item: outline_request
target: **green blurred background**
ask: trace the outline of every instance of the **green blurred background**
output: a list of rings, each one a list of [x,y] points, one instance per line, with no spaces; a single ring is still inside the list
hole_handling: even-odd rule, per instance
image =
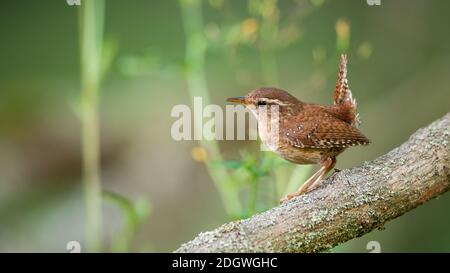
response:
[[[218,191],[201,159],[209,155],[193,141],[174,141],[170,135],[170,128],[175,119],[170,116],[171,108],[178,104],[190,104],[196,86],[206,87],[212,103],[224,106],[226,97],[246,94],[251,89],[263,86],[276,86],[289,91],[303,101],[331,104],[339,53],[349,53],[349,84],[358,102],[363,131],[372,141],[371,146],[351,149],[338,158],[337,169],[349,168],[383,154],[405,141],[411,133],[449,112],[450,102],[450,38],[448,34],[450,1],[381,1],[381,6],[370,6],[363,0],[321,0],[251,1],[238,0],[182,1],[106,0],[104,28],[104,52],[110,62],[100,87],[100,133],[102,188],[125,196],[122,203],[131,203],[138,218],[136,226],[125,231],[130,216],[122,206],[103,202],[102,251],[110,251],[118,237],[129,236],[126,251],[172,251],[201,231],[209,230],[229,220]],[[83,198],[79,108],[80,88],[80,6],[70,6],[64,1],[11,1],[2,2],[0,16],[0,252],[47,251],[66,252],[67,241],[85,242],[85,214]],[[446,194],[387,224],[385,230],[377,231],[334,248],[333,252],[368,252],[365,245],[372,240],[380,241],[382,252],[450,252],[450,195]],[[248,141],[219,141],[223,159],[240,161],[242,150],[261,159],[257,143]],[[266,204],[253,212],[267,209],[272,204]],[[192,78],[197,78],[197,84],[187,85]]]

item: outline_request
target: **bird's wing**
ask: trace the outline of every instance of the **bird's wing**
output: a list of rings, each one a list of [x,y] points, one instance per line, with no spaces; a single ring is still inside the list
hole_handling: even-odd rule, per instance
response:
[[[344,148],[352,146],[369,144],[370,142],[357,128],[323,111],[309,113],[305,112],[299,115],[283,126],[286,130],[282,133],[286,134],[284,137],[291,146],[302,148]]]

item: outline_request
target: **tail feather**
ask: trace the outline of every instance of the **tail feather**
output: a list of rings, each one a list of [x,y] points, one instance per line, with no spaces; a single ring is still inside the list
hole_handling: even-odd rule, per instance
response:
[[[347,57],[345,54],[341,54],[340,62],[338,71],[338,75],[335,89],[334,94],[334,105],[339,108],[343,112],[344,112],[347,117],[346,119],[349,120],[352,125],[356,126],[360,123],[358,115],[356,108],[356,100],[352,97],[352,93],[348,86],[347,71]]]

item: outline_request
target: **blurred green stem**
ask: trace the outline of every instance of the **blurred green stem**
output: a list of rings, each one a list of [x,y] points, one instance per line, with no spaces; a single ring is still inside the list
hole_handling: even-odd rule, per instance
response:
[[[125,218],[123,228],[116,237],[112,244],[112,250],[115,252],[125,252],[129,250],[131,243],[138,226],[138,217],[135,212],[133,203],[119,194],[109,191],[104,191],[103,196],[106,200],[111,202],[118,206],[122,210],[122,214]]]
[[[189,93],[192,100],[195,97],[201,97],[204,104],[210,104],[210,101],[207,84],[205,68],[205,56],[207,48],[207,41],[203,33],[202,10],[201,1],[197,0],[180,0],[184,30],[186,38],[186,55],[185,53],[186,76]],[[232,178],[228,173],[225,167],[218,164],[211,165],[215,162],[223,162],[218,143],[214,140],[210,141],[201,140],[200,145],[208,151],[207,167],[208,171],[214,182],[220,194],[226,211],[229,217],[233,218],[237,218],[242,214],[241,203],[236,189],[234,188]],[[198,124],[194,121],[194,130],[199,130],[198,126],[202,126],[202,124]]]
[[[80,106],[82,159],[83,163],[83,183],[85,200],[86,222],[86,238],[87,250],[93,252],[97,252],[101,250],[101,196],[99,148],[99,129],[98,106],[99,89],[101,73],[100,69],[103,34],[104,4],[104,0],[97,0],[95,1],[84,1],[80,8],[80,31],[81,65],[81,90]]]
[[[103,198],[108,201],[112,204],[117,206],[121,211],[124,218],[124,224],[122,229],[118,231],[111,243],[111,248],[113,252],[125,252],[129,251],[132,244],[133,239],[138,229],[140,224],[147,217],[150,212],[150,206],[145,199],[141,199],[140,202],[133,202],[123,196],[113,192],[109,191],[103,191]],[[141,201],[145,201],[144,203]]]
[[[278,68],[276,56],[276,51],[278,47],[279,27],[279,18],[277,5],[279,1],[275,0],[267,0],[260,2],[261,5],[270,6],[274,6],[268,10],[275,10],[270,14],[261,13],[261,30],[260,28],[261,42],[260,49],[261,67],[264,81],[267,86],[280,86]],[[284,167],[273,170],[273,177],[275,181],[275,193],[276,199],[280,198],[288,193],[294,192],[301,184],[305,179],[311,170],[311,166],[299,166],[292,165],[289,167]],[[293,170],[289,181],[287,183],[289,170]],[[262,7],[260,10],[264,10]]]
[[[264,82],[266,86],[270,86],[279,87],[280,85],[278,73],[278,68],[276,56],[276,51],[278,36],[279,21],[278,18],[270,18],[261,13],[261,19],[260,38],[261,36],[260,54],[261,70]],[[285,176],[286,168],[278,168],[273,170],[273,176],[274,182],[272,186],[275,198],[275,204],[278,203],[280,189],[285,187]],[[260,2],[260,5],[266,6],[267,5],[277,6],[277,0],[267,0]]]
[[[278,16],[272,16],[265,14],[262,10],[265,8],[261,8],[261,19],[260,38],[261,36],[260,53],[261,67],[264,81],[267,86],[279,86],[278,67],[275,52],[276,46],[277,48],[279,23]],[[277,10],[277,0],[266,0],[259,3],[263,6],[273,6],[272,10]]]

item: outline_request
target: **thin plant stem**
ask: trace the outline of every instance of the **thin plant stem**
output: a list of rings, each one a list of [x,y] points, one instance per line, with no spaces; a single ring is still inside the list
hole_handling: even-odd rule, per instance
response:
[[[203,33],[202,8],[200,0],[180,0],[184,30],[186,38],[186,52],[185,56],[186,72],[186,77],[189,94],[193,100],[194,97],[201,97],[204,104],[210,104],[210,98],[207,85],[205,67],[205,58],[207,47],[207,41]],[[222,158],[218,144],[216,140],[209,141],[201,140],[200,144],[208,153],[208,158],[206,162],[207,169],[218,190],[228,216],[231,218],[238,218],[242,213],[242,206],[237,191],[234,187],[232,178],[223,165],[211,163],[217,162],[221,162]],[[194,130],[199,130],[198,126],[202,126],[202,124],[198,124],[194,121]]]
[[[261,20],[260,36],[261,38],[260,57],[262,73],[264,81],[267,86],[279,86],[278,68],[275,49],[277,45],[278,36],[279,20],[262,15]],[[272,3],[276,8],[277,0],[268,0],[270,1],[261,2],[261,5],[264,5],[268,3]]]
[[[80,8],[80,32],[81,64],[81,94],[80,103],[82,163],[83,171],[83,186],[85,202],[86,224],[85,229],[87,250],[91,252],[97,252],[101,250],[101,194],[100,171],[99,148],[99,120],[98,113],[99,89],[101,74],[101,58],[103,34],[104,4],[104,0],[98,0],[94,1],[84,1]]]
[[[280,82],[279,77],[276,53],[277,42],[278,38],[279,20],[274,18],[270,19],[262,15],[261,29],[260,32],[261,36],[261,40],[265,47],[261,47],[260,54],[261,68],[263,77],[266,85],[269,86],[280,86]],[[294,191],[299,187],[311,170],[311,166],[294,166],[296,167],[280,168],[274,170],[275,190],[275,196],[279,198],[288,193]],[[288,183],[286,183],[287,177],[287,173],[289,170],[293,170]],[[277,5],[277,0],[267,0],[267,3],[272,2],[273,5]]]
[[[278,20],[271,20],[265,16],[261,16],[261,25],[260,32],[261,42],[263,46],[260,47],[260,54],[261,70],[263,79],[266,86],[273,86],[277,87],[280,86],[277,59],[275,50],[277,41],[278,33]],[[280,192],[280,188],[283,188],[285,184],[283,179],[285,175],[286,169],[284,168],[278,168],[273,170],[273,176],[274,182],[271,186],[274,193],[275,199],[275,203],[279,197],[278,194]],[[276,7],[277,1],[275,0],[270,0]],[[261,4],[265,4],[262,1]]]
[[[130,248],[135,234],[138,228],[139,224],[139,216],[136,212],[133,202],[122,196],[116,193],[109,191],[103,191],[103,198],[108,201],[118,206],[121,210],[124,217],[124,225],[123,229],[119,231],[112,243],[111,246],[113,252],[127,252]]]

